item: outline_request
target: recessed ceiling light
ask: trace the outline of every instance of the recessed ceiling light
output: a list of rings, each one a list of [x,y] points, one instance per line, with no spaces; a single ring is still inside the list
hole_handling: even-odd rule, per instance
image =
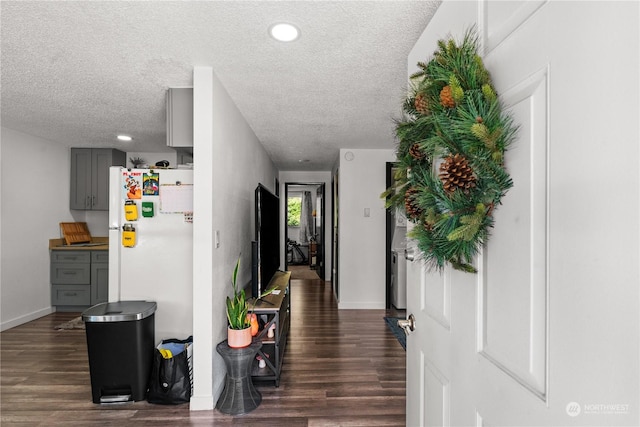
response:
[[[299,159],[298,162],[301,163],[306,163],[311,161],[308,159]]]
[[[269,29],[269,34],[275,39],[279,41],[286,42],[294,41],[299,37],[300,33],[299,29],[295,26],[291,24],[285,23],[278,23],[273,25]]]
[[[134,139],[130,136],[126,135],[117,135],[117,139],[121,141],[131,141]]]

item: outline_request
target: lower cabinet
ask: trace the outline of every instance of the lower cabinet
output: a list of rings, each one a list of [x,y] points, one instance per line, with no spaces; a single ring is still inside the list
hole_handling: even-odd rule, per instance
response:
[[[59,311],[81,311],[91,306],[108,300],[108,251],[104,250],[97,251],[85,250],[80,251],[62,250],[52,250],[50,260],[51,303]]]
[[[85,285],[63,285],[52,285],[52,306],[56,306],[59,311],[65,311],[62,306],[80,306],[86,307],[90,306],[90,289]],[[65,310],[68,311],[79,311],[80,307],[78,307],[73,310]]]
[[[109,270],[108,255],[108,251],[92,251],[91,266],[91,305],[109,301],[108,300],[108,293],[109,289],[108,284],[108,274]]]

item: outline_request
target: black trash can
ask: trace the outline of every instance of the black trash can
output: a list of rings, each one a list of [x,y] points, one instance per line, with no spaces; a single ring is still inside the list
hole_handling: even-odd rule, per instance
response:
[[[157,306],[155,302],[139,301],[123,301],[112,303],[102,303],[94,306],[81,313],[85,323],[93,403],[114,403],[145,400],[155,345],[155,330],[154,315]]]

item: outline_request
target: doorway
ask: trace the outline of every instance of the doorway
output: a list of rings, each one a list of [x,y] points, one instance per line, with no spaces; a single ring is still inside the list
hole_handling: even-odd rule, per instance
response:
[[[285,216],[286,220],[285,233],[286,250],[285,265],[288,270],[291,265],[303,267],[315,271],[321,280],[325,280],[325,206],[325,183],[285,183]]]
[[[406,312],[406,261],[405,257],[406,241],[407,221],[406,216],[403,212],[386,209],[386,238],[385,251],[386,257],[385,293],[386,297],[385,308],[396,317],[404,317]],[[390,188],[393,182],[395,174],[395,162],[386,162],[386,188]]]

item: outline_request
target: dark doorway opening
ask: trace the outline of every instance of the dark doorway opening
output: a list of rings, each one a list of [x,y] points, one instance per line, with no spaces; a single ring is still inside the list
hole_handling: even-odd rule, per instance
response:
[[[285,240],[286,244],[285,265],[288,270],[289,265],[304,266],[316,271],[321,280],[325,280],[325,193],[325,183],[304,183],[294,182],[285,184]]]

